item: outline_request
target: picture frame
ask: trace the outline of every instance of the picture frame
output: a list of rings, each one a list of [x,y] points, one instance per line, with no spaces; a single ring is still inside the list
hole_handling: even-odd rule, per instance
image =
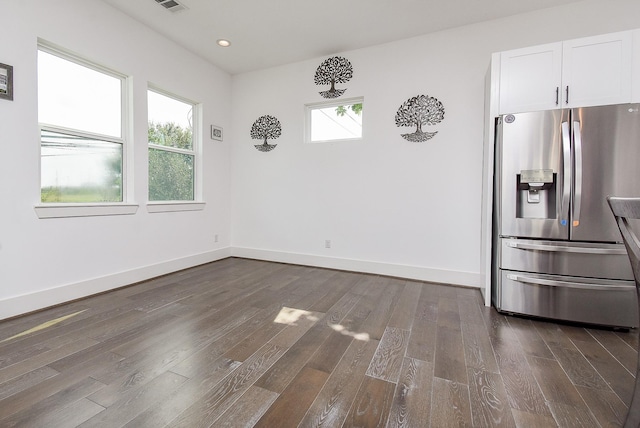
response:
[[[211,139],[219,141],[223,141],[223,129],[224,128],[213,125],[211,125]]]
[[[0,99],[13,100],[13,66],[8,65],[6,64],[0,63]]]

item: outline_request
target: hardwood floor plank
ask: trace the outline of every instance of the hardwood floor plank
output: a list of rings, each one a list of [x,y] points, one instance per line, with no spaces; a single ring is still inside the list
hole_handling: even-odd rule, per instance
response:
[[[369,334],[370,339],[380,340],[384,333],[385,329],[400,296],[400,294],[404,287],[404,281],[394,278],[381,279],[382,291],[381,295],[374,301],[373,309],[367,318],[362,332]]]
[[[335,326],[333,322],[335,315],[331,309],[330,312],[317,321],[315,325],[307,330],[301,329],[295,329],[285,330],[273,339],[273,343],[289,348],[283,357],[257,381],[256,385],[280,394],[302,368],[318,350],[324,341],[328,339],[335,331]],[[361,298],[349,313],[356,317],[366,316],[369,312],[365,307],[364,313],[360,309],[360,304],[365,302]]]
[[[84,422],[95,416],[104,410],[104,408],[88,399],[84,398],[63,408],[59,408],[51,414],[47,415],[42,425],[46,427],[65,428],[73,428],[79,426]],[[35,427],[39,425],[31,425]]]
[[[433,364],[420,360],[409,358],[405,358],[403,364],[401,373],[395,390],[393,402],[391,406],[387,427],[404,428],[427,426],[429,422],[429,416],[431,411],[433,368]]]
[[[307,362],[318,349],[321,343],[329,337],[333,330],[324,323],[319,323],[310,329],[285,352],[283,356],[256,381],[255,385],[277,393],[281,393]]]
[[[308,307],[309,310],[313,311],[326,313],[331,308],[348,293],[359,280],[358,275],[346,272],[338,272],[335,278],[330,279],[330,284],[327,284],[328,293]]]
[[[533,321],[516,317],[510,317],[508,320],[510,327],[517,337],[523,351],[528,356],[540,357],[542,358],[553,359],[554,357],[549,348],[542,338],[538,333],[533,325]]]
[[[611,354],[629,371],[632,373],[636,373],[637,361],[638,357],[637,348],[634,348],[626,341],[619,336],[626,333],[613,334],[609,331],[594,329],[589,329],[588,332]],[[632,331],[627,333],[627,335],[633,335]]]
[[[399,377],[409,337],[410,331],[393,327],[387,327],[382,337],[375,353],[367,370],[366,375],[371,377],[396,383]]]
[[[468,381],[470,397],[470,402],[473,426],[484,427],[515,427],[515,422],[512,415],[502,377],[498,374],[480,369],[468,368]]]
[[[613,428],[623,426],[628,411],[627,407],[619,397],[614,392],[610,391],[598,390],[578,385],[577,389],[589,409],[590,409],[600,426]]]
[[[492,336],[490,334],[490,340],[495,357],[500,371],[509,370],[529,370],[527,360],[518,340],[513,336],[504,338]]]
[[[426,318],[416,316],[413,321],[408,345],[407,347],[406,356],[412,358],[418,359],[427,362],[434,362],[436,350],[435,344],[436,342],[437,324],[435,320],[425,319]]]
[[[152,380],[141,388],[130,390],[122,394],[119,400],[112,404],[106,409],[82,424],[81,427],[86,428],[91,427],[122,426],[136,417],[150,407],[166,398],[179,388],[187,379],[174,373],[169,372],[165,372]]]
[[[241,363],[218,357],[217,359],[204,363],[199,367],[200,373],[192,378],[184,382],[182,386],[171,395],[142,412],[124,426],[131,428],[141,428],[145,427],[149,428],[164,427],[195,403],[195,401],[205,396],[206,393],[212,390],[224,379],[228,376],[242,364]]]
[[[484,303],[477,298],[480,294],[478,290],[473,290],[472,295],[467,297],[458,297],[457,300],[460,319],[461,323],[476,325],[484,325],[483,316],[480,307]]]
[[[584,403],[575,387],[557,361],[535,357],[529,357],[529,363],[533,373],[547,401],[553,403],[562,403],[577,407],[584,406]]]
[[[256,424],[255,427],[262,427],[269,428],[277,426],[297,426],[305,414],[308,408],[314,400],[323,386],[329,375],[328,373],[308,367],[304,367]],[[297,406],[291,406],[291,402],[295,402]]]
[[[484,323],[479,323],[471,324],[462,322],[461,326],[464,350],[466,366],[495,373],[499,373],[498,365],[496,359],[487,330],[486,329]]]
[[[438,327],[445,327],[454,330],[459,330],[461,322],[457,299],[453,298],[441,297],[438,300],[438,317],[437,321]]]
[[[548,322],[540,321],[533,324],[538,333],[549,347],[555,346],[556,347],[562,347],[570,349],[575,347],[569,336],[562,330],[558,324]]]
[[[16,363],[36,356],[50,350],[48,347],[41,345],[40,346],[28,347],[29,348],[16,347],[12,349],[5,349],[3,354],[0,354],[0,369],[8,367]]]
[[[214,426],[221,428],[242,428],[255,426],[258,421],[276,400],[279,394],[252,385],[232,406],[215,421]]]
[[[173,427],[188,427],[208,425],[209,421],[215,420],[231,407],[240,396],[249,389],[258,377],[262,375],[284,352],[284,348],[268,343],[249,359],[243,363],[201,398],[196,400],[184,411],[168,424]]]
[[[625,368],[603,347],[592,339],[587,342],[574,340],[575,345],[589,362],[607,382],[612,389],[628,407],[632,395],[635,381],[633,375]]]
[[[569,404],[557,402],[550,402],[549,406],[556,422],[559,427],[575,428],[594,427],[598,426],[598,423],[596,422],[588,409],[582,406],[574,406]]]
[[[353,308],[339,323],[328,325],[334,330],[320,346],[306,364],[309,367],[331,373],[342,357],[345,351],[356,337],[360,337],[362,327],[370,312],[359,310],[356,304]]]
[[[365,372],[378,345],[379,341],[371,341],[353,340],[340,361],[327,380],[324,386],[310,407],[299,425],[301,427],[332,427],[341,426],[346,418],[352,403],[360,386]]]
[[[89,378],[90,374],[98,368],[107,365],[114,364],[122,360],[122,357],[111,353],[104,353],[86,361],[79,362],[73,371],[69,371],[47,379],[20,392],[12,395],[6,399],[0,401],[0,414],[5,418],[9,416],[33,407],[37,403],[46,399],[68,388],[73,389],[76,385],[89,379],[91,380],[91,385],[103,385]]]
[[[467,385],[436,377],[433,377],[433,386],[431,410],[430,425],[432,427],[444,428],[449,427],[468,427],[472,426],[469,396],[469,390]]]
[[[28,388],[59,374],[60,373],[49,367],[43,366],[14,378],[6,382],[0,384],[0,401],[6,399],[12,395]]]
[[[414,319],[416,320],[437,322],[438,316],[438,296],[434,293],[432,284],[423,284],[418,302]]]
[[[19,426],[32,427],[48,425],[47,421],[50,415],[57,413],[102,387],[101,383],[91,378],[85,377],[75,383],[59,389],[51,395],[43,394],[36,398],[32,396],[29,405],[22,404],[19,409],[17,408],[0,407],[0,426],[6,427]]]
[[[569,378],[574,385],[610,391],[609,387],[605,381],[593,367],[575,347],[571,349],[560,347],[552,347],[551,349],[556,359],[566,373]]]
[[[404,288],[394,309],[391,318],[389,319],[388,326],[406,330],[410,330],[417,307],[421,292],[422,284],[411,281],[406,281]]]
[[[559,427],[550,413],[548,416],[532,413],[528,413],[523,411],[513,409],[512,413],[517,427],[521,427],[526,428],[530,427],[535,428],[554,428]]]
[[[115,334],[109,339],[58,360],[48,365],[56,370],[61,372],[73,369],[80,363],[84,362],[108,352],[113,348],[129,341],[133,341],[138,340],[143,337],[151,325],[157,325],[174,318],[172,317],[163,316],[159,317],[152,316],[143,320],[139,319],[125,330],[122,330],[119,334]],[[115,330],[120,331],[123,326],[118,326]]]
[[[462,331],[443,326],[437,326],[436,349],[434,364],[434,376],[444,379],[463,384],[467,384],[467,376],[462,335]]]
[[[286,327],[286,324],[275,323],[274,320],[282,309],[279,305],[274,309],[264,311],[268,313],[261,324],[255,326],[252,333],[226,352],[224,355],[227,358],[238,361],[244,361],[252,355],[255,351],[261,347],[274,336]]]
[[[509,368],[501,370],[501,373],[510,407],[521,412],[548,417],[552,416],[548,407],[544,396],[536,379],[528,366],[524,366],[520,369]]]
[[[202,367],[208,367],[212,362],[215,364],[223,354],[249,335],[260,325],[272,315],[266,311],[259,311],[239,325],[227,332],[222,336],[201,347],[196,347],[191,355],[172,367],[171,371],[189,378],[193,378],[200,375],[202,371]]]
[[[626,343],[633,349],[638,350],[640,343],[640,329],[634,329],[629,331],[623,332],[615,332],[615,335],[621,339]]]
[[[384,427],[387,421],[392,403],[395,388],[395,384],[385,381],[365,376],[351,408],[342,426],[347,427]]]

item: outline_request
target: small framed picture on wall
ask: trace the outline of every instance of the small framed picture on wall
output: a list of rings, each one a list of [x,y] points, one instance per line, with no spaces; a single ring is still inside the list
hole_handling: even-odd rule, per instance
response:
[[[13,68],[12,66],[0,63],[0,99],[13,100]]]
[[[211,125],[211,139],[219,141],[223,141],[223,128],[213,125]]]

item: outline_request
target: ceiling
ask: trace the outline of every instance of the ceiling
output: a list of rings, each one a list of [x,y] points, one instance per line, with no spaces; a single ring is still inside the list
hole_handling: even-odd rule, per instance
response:
[[[173,13],[153,0],[102,0],[231,74],[241,73],[338,53],[416,36],[455,27],[570,3],[577,0],[320,0],[177,0],[187,9]],[[226,49],[215,44],[217,39],[228,39],[233,44]]]

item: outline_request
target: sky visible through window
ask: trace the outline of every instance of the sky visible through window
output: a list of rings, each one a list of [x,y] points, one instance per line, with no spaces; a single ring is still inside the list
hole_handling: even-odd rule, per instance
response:
[[[352,104],[345,104],[344,114],[340,115],[337,112],[338,106],[332,106],[320,108],[313,108],[311,111],[311,141],[314,142],[338,140],[357,139],[362,137],[362,111],[359,115],[350,108]]]

